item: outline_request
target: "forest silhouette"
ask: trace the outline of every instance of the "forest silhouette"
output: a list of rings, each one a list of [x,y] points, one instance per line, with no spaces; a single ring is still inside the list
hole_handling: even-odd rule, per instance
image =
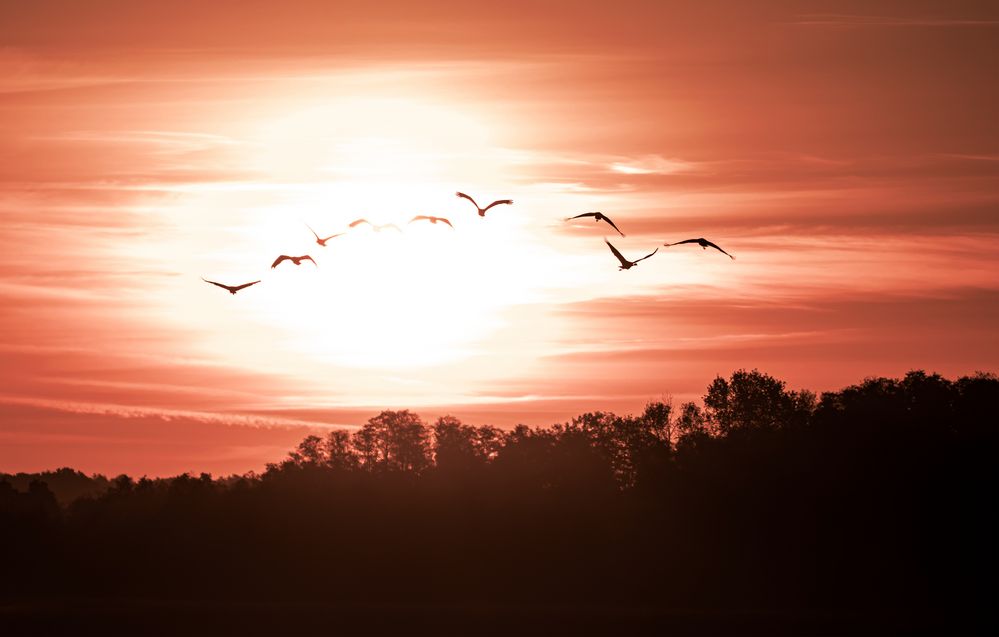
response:
[[[999,588],[999,472],[999,377],[984,373],[952,380],[914,370],[901,379],[873,378],[835,392],[789,391],[783,382],[759,371],[740,371],[712,381],[700,403],[651,402],[637,417],[595,411],[547,428],[470,426],[448,415],[428,424],[411,411],[383,411],[357,430],[310,437],[263,473],[219,478],[205,474],[159,479],[89,476],[71,470],[0,476],[0,546],[4,546],[0,619],[16,631],[120,630],[168,634],[183,617],[242,634],[305,632],[484,633],[830,633],[858,632],[995,633]]]

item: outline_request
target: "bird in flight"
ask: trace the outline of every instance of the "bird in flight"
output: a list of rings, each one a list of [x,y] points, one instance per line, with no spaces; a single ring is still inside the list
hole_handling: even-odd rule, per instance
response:
[[[280,255],[273,263],[271,267],[272,269],[284,261],[289,260],[293,262],[296,266],[300,265],[303,260],[311,261],[315,265],[317,265],[313,258],[309,255],[296,256]]]
[[[317,244],[323,247],[326,247],[326,242],[336,237],[340,236],[345,233],[339,233],[335,234],[322,238],[311,227],[306,224],[309,229],[315,236]]]
[[[224,289],[230,292],[230,294],[235,295],[238,291],[256,284],[261,282],[259,280],[235,286],[232,286],[208,280],[203,278],[202,276],[202,280],[206,282]]]
[[[349,227],[353,228],[363,223],[371,226],[374,231],[379,232],[386,229],[391,228],[401,232],[403,231],[395,224],[390,223],[386,224],[373,224],[366,219],[360,218],[350,223]]]
[[[433,216],[423,215],[417,215],[412,218],[409,222],[410,223],[421,220],[426,220],[435,225],[439,222],[441,222],[453,228],[453,226],[450,221],[446,218]]]
[[[596,212],[591,212],[585,213],[568,218],[567,221],[569,220],[593,216],[596,222],[598,222],[602,220],[607,222],[612,227],[623,237],[625,236],[623,232],[621,232],[611,219],[602,213],[598,211]]]
[[[736,258],[715,244],[703,238],[693,238],[695,239],[690,239],[673,243],[664,243],[666,247],[684,244],[691,244],[695,243],[699,245],[704,249],[711,247],[721,252],[734,260]]]
[[[605,242],[621,264],[619,268],[621,270],[626,270],[637,265],[639,262],[652,256],[658,251],[658,247],[651,253],[641,258],[634,261],[628,261],[605,237]]]
[[[479,206],[471,196],[461,192],[456,192],[457,197],[466,199],[472,203],[476,208],[480,217],[484,217],[486,212],[487,211],[494,206],[503,204],[508,205],[513,204],[513,200],[508,199],[498,200],[491,203],[487,206],[483,208]]]

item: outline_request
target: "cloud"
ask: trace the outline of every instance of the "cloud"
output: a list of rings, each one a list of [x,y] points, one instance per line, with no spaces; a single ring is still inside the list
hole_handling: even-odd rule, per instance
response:
[[[112,131],[68,131],[61,134],[34,138],[40,141],[54,140],[58,141],[103,144],[133,144],[153,147],[154,152],[169,154],[180,154],[189,153],[245,143],[223,135],[195,132],[172,131],[122,130]]]
[[[874,28],[878,27],[899,28],[909,27],[948,28],[982,27],[987,28],[999,26],[999,20],[991,19],[926,17],[880,16],[828,13],[830,14],[802,14],[794,23],[804,26],[848,28]]]
[[[109,403],[89,403],[0,394],[0,404],[28,406],[79,414],[90,414],[105,415],[128,419],[156,418],[168,421],[176,419],[182,419],[195,422],[245,427],[295,427],[318,428],[356,428],[357,425],[293,419],[279,416],[212,412],[126,405]]]
[[[608,167],[614,172],[629,175],[668,175],[695,170],[698,166],[691,162],[663,157],[659,155],[648,155],[633,159],[624,159],[611,162]]]

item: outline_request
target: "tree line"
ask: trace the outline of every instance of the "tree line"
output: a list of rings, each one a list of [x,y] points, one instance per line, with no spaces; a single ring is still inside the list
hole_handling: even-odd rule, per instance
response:
[[[551,427],[474,427],[448,415],[428,424],[412,411],[383,411],[355,431],[337,430],[307,437],[283,460],[243,476],[184,475],[166,479],[90,478],[66,469],[40,476],[5,476],[0,482],[0,541],[10,576],[0,579],[0,594],[17,597],[69,596],[295,600],[388,601],[400,603],[602,605],[670,609],[807,611],[847,616],[908,618],[915,625],[995,629],[999,574],[999,377],[984,373],[951,380],[916,370],[899,379],[875,378],[823,395],[789,390],[783,382],[759,371],[739,371],[710,383],[701,403],[650,402],[638,416],[592,411]],[[44,480],[62,484],[59,500]]]

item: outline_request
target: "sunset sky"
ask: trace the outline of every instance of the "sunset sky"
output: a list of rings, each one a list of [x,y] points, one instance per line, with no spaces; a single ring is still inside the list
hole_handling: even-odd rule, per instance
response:
[[[360,424],[383,408],[410,408],[429,419],[449,412],[472,424],[549,425],[588,410],[638,411],[649,399],[695,400],[714,376],[757,367],[797,388],[832,390],[870,375],[900,375],[915,367],[952,376],[999,369],[999,4],[984,2],[469,2],[181,1],[0,2],[0,473],[70,466],[89,472],[165,475],[187,471],[244,472],[278,459],[313,427]],[[448,217],[456,227],[410,224],[402,234],[361,229],[317,247],[307,226],[331,235],[357,217],[403,225],[416,213]],[[632,270],[621,272],[603,237],[634,259],[671,242],[704,235],[738,258],[690,246],[664,248]],[[628,237],[590,219],[566,224],[565,217],[597,209],[609,214]],[[312,254],[319,265],[268,267],[281,254]],[[512,197],[480,219],[458,189],[483,202]],[[236,283],[263,279],[234,297],[200,279]]]

